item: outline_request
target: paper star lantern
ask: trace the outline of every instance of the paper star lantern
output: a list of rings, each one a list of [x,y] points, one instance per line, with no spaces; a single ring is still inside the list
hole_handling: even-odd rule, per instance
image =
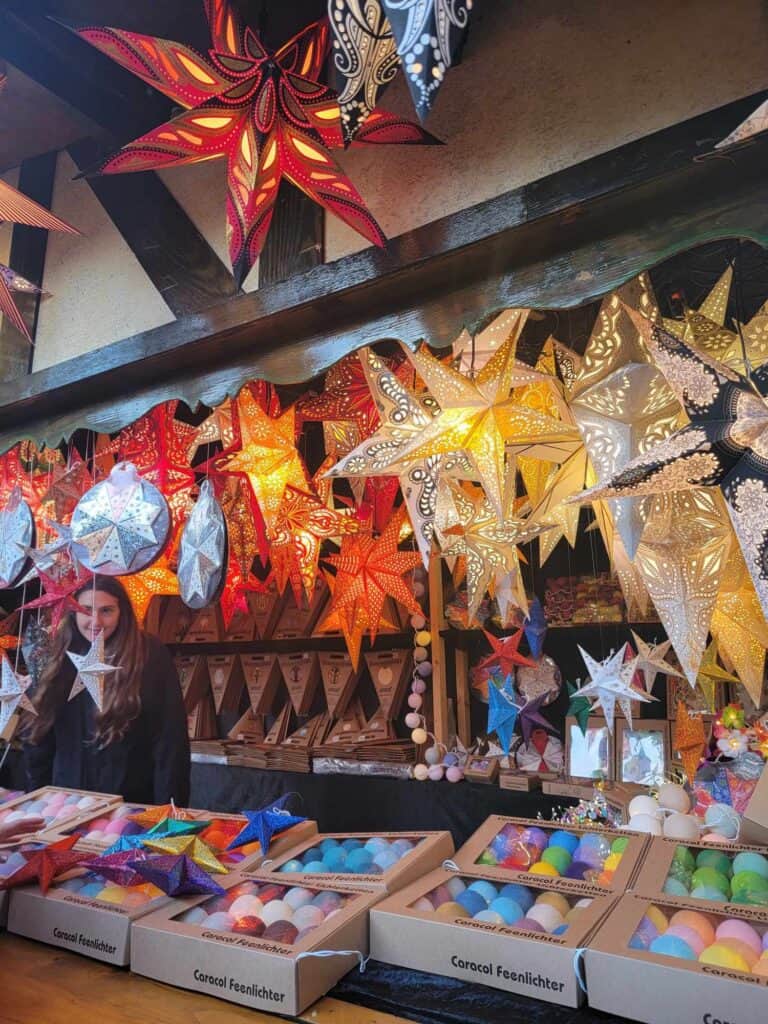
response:
[[[134,466],[129,463],[115,465],[107,480],[95,485],[80,500],[73,514],[71,529],[79,560],[90,570],[109,575],[121,575],[137,571],[151,564],[160,554],[165,545],[170,527],[170,517],[167,504],[161,493],[152,484],[140,479]]]
[[[43,896],[47,893],[54,878],[68,871],[89,858],[92,854],[81,852],[76,852],[72,849],[79,840],[79,836],[70,836],[46,846],[42,849],[24,854],[26,863],[12,874],[4,878],[0,878],[0,889],[7,889],[37,881]]]
[[[149,567],[139,572],[124,577],[122,581],[127,593],[139,623],[143,624],[148,608],[154,596],[173,596],[179,594],[179,580],[176,574],[170,569],[168,556],[164,553]]]
[[[234,7],[224,0],[211,0],[205,4],[213,41],[209,59],[183,44],[114,29],[85,28],[79,32],[84,38],[187,110],[128,145],[102,167],[104,173],[154,169],[226,156],[228,193],[227,218],[230,257],[236,281],[241,286],[261,251],[269,228],[281,180],[285,178],[376,245],[384,245],[384,236],[355,188],[325,146],[341,143],[340,114],[335,92],[317,81],[330,45],[328,23],[324,20],[309,26],[274,53],[268,53],[251,28],[244,28]]]
[[[197,820],[186,809],[178,807],[173,803],[150,808],[127,815],[128,820],[136,823],[143,829],[150,829],[160,822],[164,822],[168,819],[193,822]]]
[[[518,715],[520,708],[511,695],[512,682],[511,677],[507,676],[503,689],[492,678],[488,678],[488,710],[487,733],[495,733],[505,754],[509,755]]]
[[[518,720],[525,744],[530,745],[532,733],[537,729],[542,729],[552,733],[557,733],[556,729],[545,717],[540,714],[540,709],[547,700],[547,694],[543,694],[520,705]]]
[[[316,628],[316,632],[321,635],[342,633],[355,672],[358,671],[363,636],[370,630],[370,624],[367,611],[361,603],[351,604],[341,608],[333,608],[333,597],[336,585],[336,578],[329,573],[324,574],[331,596],[330,608]],[[381,617],[376,630],[398,631],[399,627],[385,616]]]
[[[640,672],[643,678],[646,692],[651,693],[656,677],[660,673],[667,676],[683,678],[683,674],[666,661],[665,658],[672,644],[670,640],[657,644],[647,644],[633,629],[631,631],[637,653],[636,666],[636,671]]]
[[[85,862],[83,866],[89,870],[111,881],[117,885],[129,887],[144,884],[146,879],[129,865],[145,860],[150,856],[145,850],[140,849],[129,849],[114,853],[105,854]]]
[[[268,549],[263,518],[256,502],[251,496],[250,487],[246,479],[235,476],[223,477],[221,488],[217,492],[225,520],[229,555],[237,564],[243,577],[247,577],[251,570],[255,558],[260,554],[266,562]]]
[[[602,707],[608,729],[612,734],[614,721],[616,704],[618,703],[631,727],[632,723],[632,701],[651,702],[654,698],[630,685],[635,671],[635,660],[625,661],[625,644],[618,651],[601,662],[594,660],[579,644],[578,648],[589,675],[589,682],[576,691],[576,696],[597,698],[592,708]]]
[[[62,618],[67,612],[84,610],[74,597],[92,578],[92,574],[84,571],[77,571],[71,566],[60,571],[56,569],[53,575],[38,569],[38,575],[44,591],[41,596],[22,605],[21,610],[47,609],[50,614],[51,629],[55,632]]]
[[[421,563],[420,554],[398,551],[400,532],[406,511],[402,505],[380,536],[376,539],[369,533],[363,532],[343,537],[339,554],[327,556],[326,561],[336,569],[336,580],[331,602],[331,609],[346,610],[358,605],[363,608],[368,621],[368,631],[372,641],[381,621],[386,596],[390,596],[414,614],[420,614],[421,608],[402,577]]]
[[[34,524],[30,507],[23,498],[20,487],[14,487],[4,506],[0,511],[0,589],[12,587],[20,575],[27,559],[28,551],[33,542]]]
[[[766,648],[768,644],[768,627],[751,579],[743,563],[738,567],[733,580],[723,580],[710,625],[711,632],[717,643],[720,654],[725,664],[733,668],[757,708],[760,704],[763,682]]]
[[[41,503],[52,502],[54,518],[61,523],[69,520],[78,502],[84,493],[93,485],[94,481],[86,463],[75,453],[70,464],[66,470],[54,480],[52,484],[41,496]]]
[[[68,700],[71,700],[84,690],[88,692],[101,713],[103,709],[107,673],[115,672],[117,667],[104,662],[104,641],[103,636],[100,632],[95,638],[88,652],[83,656],[67,650],[67,655],[77,669],[77,675]]]
[[[143,860],[128,861],[128,867],[136,871],[144,880],[149,882],[168,895],[174,897],[199,894],[224,894],[225,890],[191,859],[184,855],[161,855]]]
[[[0,620],[0,651],[6,651],[14,649],[18,647],[20,643],[20,637],[17,629],[20,615],[19,610]]]
[[[742,122],[728,135],[715,145],[715,149],[721,149],[742,143],[765,131],[768,127],[768,100],[765,100]]]
[[[210,821],[190,820],[175,818],[164,818],[157,822],[143,834],[142,838],[152,837],[159,838],[164,838],[193,835],[201,832],[210,825]]]
[[[478,669],[483,670],[489,675],[499,674],[503,677],[514,677],[515,666],[535,666],[535,661],[519,653],[519,645],[524,636],[522,629],[518,629],[510,636],[498,638],[487,631],[483,630],[485,636],[492,649],[490,653],[478,663]]]
[[[199,609],[210,605],[217,597],[223,584],[226,565],[226,527],[223,512],[215,496],[213,486],[207,479],[201,483],[198,499],[182,530],[179,550],[178,573],[178,590],[185,604],[194,609]]]
[[[356,352],[346,356],[327,372],[323,393],[304,398],[297,403],[297,411],[301,419],[313,421],[337,421],[354,423],[359,432],[359,439],[368,438],[379,425],[379,412],[369,386],[369,379],[364,370],[367,350],[363,350],[360,354]]]
[[[543,654],[543,644],[547,629],[547,622],[542,605],[538,597],[534,597],[529,606],[529,612],[524,622],[523,629],[531,655],[535,660],[539,660]]]
[[[227,869],[216,857],[211,849],[195,835],[179,836],[147,836],[143,840],[144,847],[166,855],[183,855],[208,872],[219,873],[227,873]]]
[[[473,467],[472,477],[480,482],[493,507],[501,516],[505,479],[507,474],[506,453],[544,456],[556,446],[558,459],[566,442],[578,443],[578,435],[572,427],[520,405],[510,397],[511,388],[542,379],[542,374],[515,361],[513,353],[528,312],[521,309],[517,328],[486,364],[473,380],[437,360],[424,347],[408,355],[440,407],[440,412],[397,455],[389,465],[394,473],[400,465],[407,469],[408,461],[440,455],[459,453],[465,456]]]
[[[274,537],[270,550],[270,557],[278,589],[282,594],[289,581],[293,590],[297,606],[301,607],[304,598],[311,602],[318,570],[320,549],[323,540],[357,532],[360,524],[351,517],[328,507],[318,495],[288,485],[285,490],[275,526]]]
[[[293,815],[284,808],[290,795],[286,794],[271,804],[256,812],[246,811],[241,812],[247,819],[247,823],[234,839],[229,844],[227,849],[232,850],[257,841],[264,856],[268,854],[271,842],[273,836],[306,820],[306,818]]]
[[[11,718],[21,708],[37,716],[37,711],[26,692],[32,681],[31,676],[23,676],[16,673],[7,656],[3,652],[0,667],[0,735],[3,734]]]
[[[718,662],[718,643],[714,639],[707,647],[701,660],[697,675],[696,684],[704,695],[707,705],[712,714],[716,713],[718,702],[716,696],[718,684],[731,683],[735,684],[741,681],[736,676],[722,668]]]
[[[34,569],[30,570],[20,582],[27,582],[34,578],[39,578],[44,574],[59,580],[66,576],[79,575],[84,572],[77,559],[77,554],[73,542],[70,527],[51,520],[45,520],[45,524],[48,530],[55,533],[55,539],[47,543],[43,547],[30,549],[29,553],[34,565]]]
[[[584,735],[586,735],[587,726],[592,707],[591,703],[588,698],[580,695],[580,691],[577,685],[567,682],[567,687],[569,699],[569,705],[566,714],[567,717],[575,717],[578,725]]]
[[[243,448],[222,460],[226,471],[242,473],[247,477],[266,524],[268,535],[272,538],[286,486],[290,485],[300,490],[307,489],[306,471],[295,445],[295,408],[288,409],[275,419],[269,417],[247,392],[242,392],[240,406],[240,425]]]
[[[701,718],[690,714],[686,704],[680,700],[677,706],[677,714],[674,738],[674,749],[679,753],[684,771],[690,783],[694,781],[706,742],[706,736],[703,722]]]

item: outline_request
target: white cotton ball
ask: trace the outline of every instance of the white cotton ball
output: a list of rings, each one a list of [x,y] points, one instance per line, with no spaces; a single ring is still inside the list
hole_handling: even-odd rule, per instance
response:
[[[637,815],[646,815],[658,818],[661,817],[659,805],[656,799],[647,795],[638,795],[631,800],[628,806],[628,814],[630,819]]]
[[[691,810],[691,803],[690,798],[683,786],[673,783],[665,783],[659,788],[658,795],[658,802],[661,807],[685,815]]]
[[[631,817],[627,828],[632,831],[659,836],[662,832],[661,822],[657,816],[650,814],[641,813],[636,814]]]
[[[697,842],[700,833],[698,820],[695,816],[679,813],[673,813],[664,821],[663,828],[663,835],[668,838],[674,839],[686,842]]]

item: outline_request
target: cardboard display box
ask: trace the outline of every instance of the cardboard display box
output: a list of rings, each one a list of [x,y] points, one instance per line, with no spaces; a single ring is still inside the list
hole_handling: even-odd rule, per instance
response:
[[[358,962],[356,954],[313,957],[319,951],[357,951],[364,956],[368,951],[368,911],[381,895],[352,889],[335,889],[345,897],[345,904],[332,916],[290,945],[272,939],[212,930],[179,919],[187,912],[208,903],[211,897],[190,897],[138,920],[132,928],[131,971],[169,984],[215,996],[261,1011],[295,1016],[323,995]],[[224,889],[250,882],[257,884],[273,883],[273,876],[258,872],[242,872],[225,877],[221,882]],[[322,889],[305,879],[305,887]]]
[[[733,970],[629,948],[629,943],[649,906],[656,905],[668,916],[684,906],[631,895],[620,898],[589,943],[585,955],[586,973],[590,1007],[651,1024],[755,1024],[766,1019],[768,1008],[768,978]],[[730,905],[727,915],[709,915],[715,926],[726,917],[743,919],[763,931],[768,927],[766,910]],[[702,901],[689,901],[684,909],[702,911]]]
[[[16,852],[23,853],[32,852],[42,849],[46,844],[44,840],[34,841],[15,842],[11,844],[4,844],[0,849],[0,878],[8,878],[17,868],[7,868],[6,864],[10,856]],[[10,890],[0,890],[0,929],[6,928]]]
[[[124,906],[87,896],[82,896],[63,887],[62,882],[83,872],[76,869],[52,884],[45,896],[37,885],[15,888],[10,893],[7,928],[9,932],[74,951],[98,960],[123,967],[130,962],[131,928],[132,922],[172,901],[158,889],[156,898],[139,907]]]
[[[67,812],[48,820],[39,834],[60,830],[65,825],[87,813],[91,815],[122,804],[122,797],[111,794],[106,794],[52,786],[46,786],[29,793],[23,794],[7,802],[0,807],[0,822],[6,821],[12,813],[23,816],[41,816],[41,812],[34,808],[42,799],[60,793],[66,794],[68,798],[78,796],[78,801],[66,805],[62,810]],[[88,807],[77,805],[88,797]],[[29,805],[34,805],[32,810],[28,810]]]
[[[258,842],[251,843],[231,851],[227,851],[222,841],[227,838],[226,846],[247,824],[247,819],[240,815],[206,811],[195,811],[195,815],[211,822],[203,831],[198,834],[200,839],[210,845],[218,859],[231,870],[257,870],[266,859]],[[276,857],[289,856],[294,849],[300,845],[309,846],[318,832],[317,822],[310,820],[298,823],[272,837],[267,857],[271,859]]]
[[[619,837],[627,840],[622,856],[610,879],[600,883],[562,877],[546,877],[548,888],[570,893],[593,889],[623,892],[629,888],[638,870],[648,839],[646,835],[626,830],[597,829],[580,826],[565,826],[557,822],[491,815],[459,850],[453,859],[458,871],[463,874],[480,875],[501,882],[518,881],[526,885],[542,882],[542,875],[499,864],[484,863],[481,858],[493,841],[507,826],[542,830],[547,833],[563,831],[579,836],[591,832],[604,836],[610,844]]]
[[[81,837],[75,845],[75,850],[92,852],[97,856],[116,843],[122,833],[114,832],[106,832],[104,827],[116,820],[115,812],[125,808],[121,817],[151,809],[153,805],[125,804],[121,803],[95,813],[92,810],[85,814],[81,813],[77,818],[71,820],[64,826],[58,824],[42,833],[40,837],[49,843],[76,834]],[[135,833],[141,828],[130,830]]]
[[[339,886],[351,886],[357,889],[382,892],[394,892],[438,866],[454,853],[454,842],[449,832],[428,832],[368,833],[318,833],[316,837],[293,847],[288,854],[276,856],[272,847],[269,857],[262,865],[262,871],[269,871],[273,881],[295,886],[316,885],[328,887]],[[418,841],[415,847],[390,868],[379,874],[328,873],[306,874],[302,872],[285,872],[280,870],[283,864],[301,857],[307,850],[319,845],[325,839],[359,839],[364,843],[375,836],[390,840],[405,839]]]
[[[633,892],[651,899],[660,899],[671,905],[686,906],[694,905],[703,911],[724,912],[743,909],[749,905],[733,903],[724,895],[722,901],[704,900],[691,896],[675,896],[664,893],[664,887],[678,846],[685,846],[695,858],[700,851],[711,851],[724,853],[732,862],[737,853],[750,852],[768,856],[768,849],[764,846],[752,845],[730,842],[721,844],[709,843],[689,843],[662,837],[651,837],[647,845],[640,867],[633,884]],[[768,914],[768,907],[761,907],[762,913]]]
[[[418,907],[433,890],[460,877],[450,871],[438,869],[381,902],[370,911],[371,955],[377,960],[521,994],[575,1008],[583,1002],[584,996],[575,974],[575,953],[583,946],[616,901],[613,895],[598,891],[592,893],[592,901],[562,935],[539,933],[466,917],[443,916]],[[548,880],[539,879],[530,887],[538,892],[549,891]],[[469,884],[479,879],[473,874],[463,879]],[[577,893],[569,901],[573,905],[582,895]]]
[[[742,822],[741,837],[746,841],[752,843],[768,844],[768,771],[763,771],[745,809]]]

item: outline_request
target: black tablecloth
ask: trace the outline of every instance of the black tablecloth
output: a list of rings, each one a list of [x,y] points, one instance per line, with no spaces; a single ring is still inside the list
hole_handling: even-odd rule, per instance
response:
[[[449,830],[457,845],[463,844],[488,815],[496,813],[514,816],[550,818],[552,809],[570,802],[561,798],[550,798],[542,794],[501,790],[498,786],[464,782],[453,784],[446,782],[435,783],[360,776],[288,773],[195,762],[192,766],[192,806],[228,812],[260,808],[279,795],[292,791],[298,795],[289,805],[293,811],[317,820],[322,832]]]

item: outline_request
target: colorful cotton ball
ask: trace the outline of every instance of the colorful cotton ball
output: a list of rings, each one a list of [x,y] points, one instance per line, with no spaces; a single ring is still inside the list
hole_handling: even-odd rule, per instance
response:
[[[213,914],[208,915],[206,919],[200,925],[212,931],[228,932],[232,931],[235,921],[228,913],[222,912],[218,912]]]
[[[696,899],[713,902],[723,902],[726,898],[719,888],[712,886],[699,886],[692,888],[690,894],[691,898]]]
[[[390,849],[379,851],[374,857],[374,864],[379,867],[383,871],[387,871],[400,861],[397,853]]]
[[[469,911],[461,904],[455,901],[447,901],[436,908],[434,913],[438,916],[448,918],[466,918],[470,917]]]
[[[265,904],[273,900],[282,900],[288,890],[288,886],[272,883],[266,883],[254,891],[254,895],[258,895],[259,899]]]
[[[679,813],[672,813],[663,821],[663,835],[668,838],[690,842],[696,841],[699,836],[699,830],[698,819],[691,815]]]
[[[435,909],[430,900],[425,897],[421,897],[411,905],[411,909],[417,911],[431,914]]]
[[[622,858],[622,853],[610,853],[606,858],[603,867],[606,872],[614,872],[618,867]]]
[[[346,869],[347,852],[340,847],[335,847],[327,850],[324,854],[324,860],[327,870],[332,873],[344,873]]]
[[[735,839],[739,834],[741,824],[739,814],[731,806],[721,803],[709,805],[705,811],[704,820],[708,829],[721,835],[728,839]]]
[[[557,830],[550,835],[549,842],[549,847],[560,847],[567,850],[571,857],[579,844],[579,838],[572,833],[562,830]]]
[[[203,922],[207,919],[208,915],[202,906],[199,906],[191,908],[180,916],[179,920],[186,924],[199,924]]]
[[[261,936],[265,930],[265,924],[258,916],[242,916],[235,920],[232,930],[233,933],[255,937]]]
[[[122,905],[126,896],[126,892],[122,887],[115,885],[108,885],[103,888],[101,892],[97,897],[100,901],[117,905]]]
[[[698,867],[693,873],[692,878],[692,887],[694,890],[700,888],[711,888],[719,890],[724,898],[729,899],[731,892],[731,886],[728,877],[713,867]]]
[[[706,948],[699,958],[699,962],[705,964],[733,970],[738,970],[749,972],[750,968],[748,962],[737,952],[724,943],[716,942]]]
[[[711,945],[715,940],[715,931],[708,917],[699,911],[685,910],[681,910],[674,913],[671,917],[669,921],[670,926],[684,925],[693,929],[699,934],[704,942],[707,946]]]
[[[591,865],[578,861],[573,861],[565,873],[565,877],[570,879],[583,880],[586,874],[592,869]]]
[[[729,877],[732,873],[732,865],[731,860],[728,855],[719,850],[706,849],[698,852],[696,859],[696,868],[702,868],[707,867],[712,868],[721,874]]]
[[[683,940],[693,951],[697,957],[701,954],[706,947],[706,944],[700,934],[694,929],[685,925],[678,924],[676,925],[671,925],[664,934],[666,936],[675,936]]]
[[[446,884],[441,884],[429,892],[428,896],[434,908],[436,908],[446,902],[450,902],[454,899],[453,895]]]
[[[420,726],[421,721],[421,716],[414,712],[410,712],[404,717],[405,724],[408,728],[412,730]]]
[[[691,874],[697,865],[696,860],[692,852],[686,846],[678,845],[675,850],[673,857],[673,862],[678,863],[684,867]]]
[[[428,747],[424,754],[424,758],[429,767],[440,764],[442,760],[442,749],[436,745]]]
[[[330,836],[326,836],[319,844],[319,849],[323,857],[324,857],[329,850],[341,848],[341,843],[337,838]]]
[[[80,890],[80,895],[84,897],[95,898],[101,893],[104,887],[103,883],[100,881],[91,881],[84,885]]]
[[[474,920],[497,925],[503,925],[505,922],[503,917],[498,913],[489,909],[479,911],[473,918]]]
[[[373,856],[371,852],[364,848],[349,851],[346,861],[346,865],[347,872],[355,874],[364,874],[369,873],[373,862]]]
[[[416,645],[423,647],[428,647],[431,643],[432,638],[430,632],[425,630],[421,630],[416,632],[414,639]]]
[[[659,836],[662,834],[662,828],[660,820],[657,816],[643,813],[638,813],[630,818],[627,828],[632,831]]]
[[[424,728],[418,727],[411,732],[411,741],[418,746],[420,746],[426,743],[429,737],[427,732]]]
[[[345,839],[341,842],[341,847],[349,853],[354,850],[363,849],[364,845],[361,839],[353,837]]]
[[[424,662],[428,659],[429,653],[427,649],[422,647],[415,647],[413,653],[414,661],[417,665]],[[412,687],[415,692],[425,692],[421,690],[416,690],[412,682]]]
[[[734,875],[746,871],[752,872],[768,879],[768,859],[762,854],[751,851],[745,851],[736,855],[733,861],[732,868]]]
[[[695,961],[697,956],[693,949],[681,938],[677,936],[666,933],[659,936],[651,942],[649,949],[652,953],[688,960]]]
[[[415,848],[415,844],[412,840],[405,838],[398,838],[391,844],[391,848],[396,852],[399,858],[401,858]]]
[[[536,898],[535,905],[541,905],[545,904],[551,906],[556,910],[564,917],[571,909],[569,902],[563,894],[552,891],[539,894]]]
[[[316,927],[323,923],[325,919],[325,915],[322,909],[318,906],[307,904],[296,909],[291,919],[293,923],[299,931],[303,930],[308,927]]]
[[[408,695],[407,701],[408,705],[412,710],[417,711],[422,707],[423,701],[421,695],[413,693]]]
[[[545,849],[549,844],[549,834],[542,829],[537,827],[529,827],[524,829],[520,835],[520,841],[526,845],[531,845],[540,850]]]
[[[660,933],[658,929],[648,917],[644,916],[639,923],[630,943],[630,948],[635,948],[648,949],[651,943]]]
[[[526,912],[534,903],[534,896],[532,892],[529,888],[518,883],[507,883],[502,887],[499,896],[513,900]]]
[[[97,801],[95,797],[87,795],[76,801],[76,806],[82,810],[86,810],[94,805]]]
[[[663,894],[681,897],[685,897],[689,895],[689,888],[681,881],[672,877],[668,877],[665,882],[663,888]]]
[[[517,921],[514,927],[515,931],[526,931],[543,934],[547,931],[540,922],[530,917],[527,916]]]
[[[742,870],[735,874],[731,882],[731,889],[734,901],[759,906],[768,906],[768,879],[754,871]]]
[[[432,664],[429,660],[425,660],[416,666],[416,672],[419,677],[426,679],[432,675],[433,668]]]
[[[764,955],[752,966],[752,973],[765,978],[768,978],[768,957]]]
[[[506,925],[512,925],[525,916],[523,909],[515,901],[504,897],[500,896],[493,901],[488,909],[500,915]]]
[[[548,904],[543,904],[537,903],[528,910],[526,917],[539,922],[547,933],[551,933],[557,927],[564,922],[563,917],[556,908]]]
[[[470,884],[467,891],[471,891],[479,893],[485,900],[489,906],[499,895],[497,888],[487,880],[479,879]]]
[[[642,815],[651,817],[656,819],[660,819],[660,810],[658,801],[654,798],[647,795],[642,794],[633,798],[628,805],[628,815],[631,821],[633,817]]]
[[[560,877],[560,873],[555,866],[550,863],[543,861],[539,861],[531,866],[529,869],[529,873],[546,877]]]
[[[303,874],[323,874],[328,872],[329,870],[328,866],[324,860],[314,860],[304,864],[302,871]]]
[[[554,867],[559,875],[564,874],[571,862],[571,855],[567,850],[561,847],[551,845],[541,853],[541,862],[549,864]]]
[[[454,899],[466,890],[467,887],[465,882],[460,877],[454,877],[447,880],[446,887]]]
[[[427,780],[429,776],[429,770],[427,765],[423,764],[416,764],[413,769],[413,777],[418,781],[422,782]]]
[[[303,870],[303,863],[297,859],[293,858],[284,863],[279,869],[280,872],[285,873],[301,873]]]
[[[748,963],[750,971],[759,959],[759,954],[755,952],[751,945],[736,938],[726,937],[724,938],[718,938],[718,942],[727,946],[743,958]]]
[[[767,930],[763,933],[762,940],[763,950],[768,953],[768,928]]]
[[[669,923],[667,917],[661,909],[654,905],[651,905],[647,908],[645,916],[653,925],[659,934],[663,934],[667,929]]]
[[[465,908],[470,916],[474,916],[481,911],[488,908],[488,902],[479,892],[468,889],[456,896],[456,902]]]
[[[311,890],[301,887],[294,887],[287,892],[284,897],[284,901],[295,911],[311,902],[313,898],[313,894]]]
[[[277,921],[290,921],[293,915],[293,909],[283,900],[273,900],[266,904],[259,915],[267,926]]]
[[[298,930],[292,922],[287,920],[276,920],[267,926],[261,937],[284,945],[292,945],[295,941],[298,934]]]
[[[339,909],[343,903],[343,899],[338,893],[332,892],[320,892],[313,898],[312,905],[320,908],[326,917],[332,912]]]
[[[708,832],[701,836],[699,842],[703,844],[715,844],[721,847],[724,846],[730,846],[734,841],[727,839],[723,836],[713,832]]]
[[[621,836],[614,839],[611,844],[611,854],[623,854],[629,842],[629,837]]]
[[[264,906],[261,900],[257,897],[253,895],[241,895],[236,898],[230,906],[228,911],[234,918],[251,917],[259,917]]]

